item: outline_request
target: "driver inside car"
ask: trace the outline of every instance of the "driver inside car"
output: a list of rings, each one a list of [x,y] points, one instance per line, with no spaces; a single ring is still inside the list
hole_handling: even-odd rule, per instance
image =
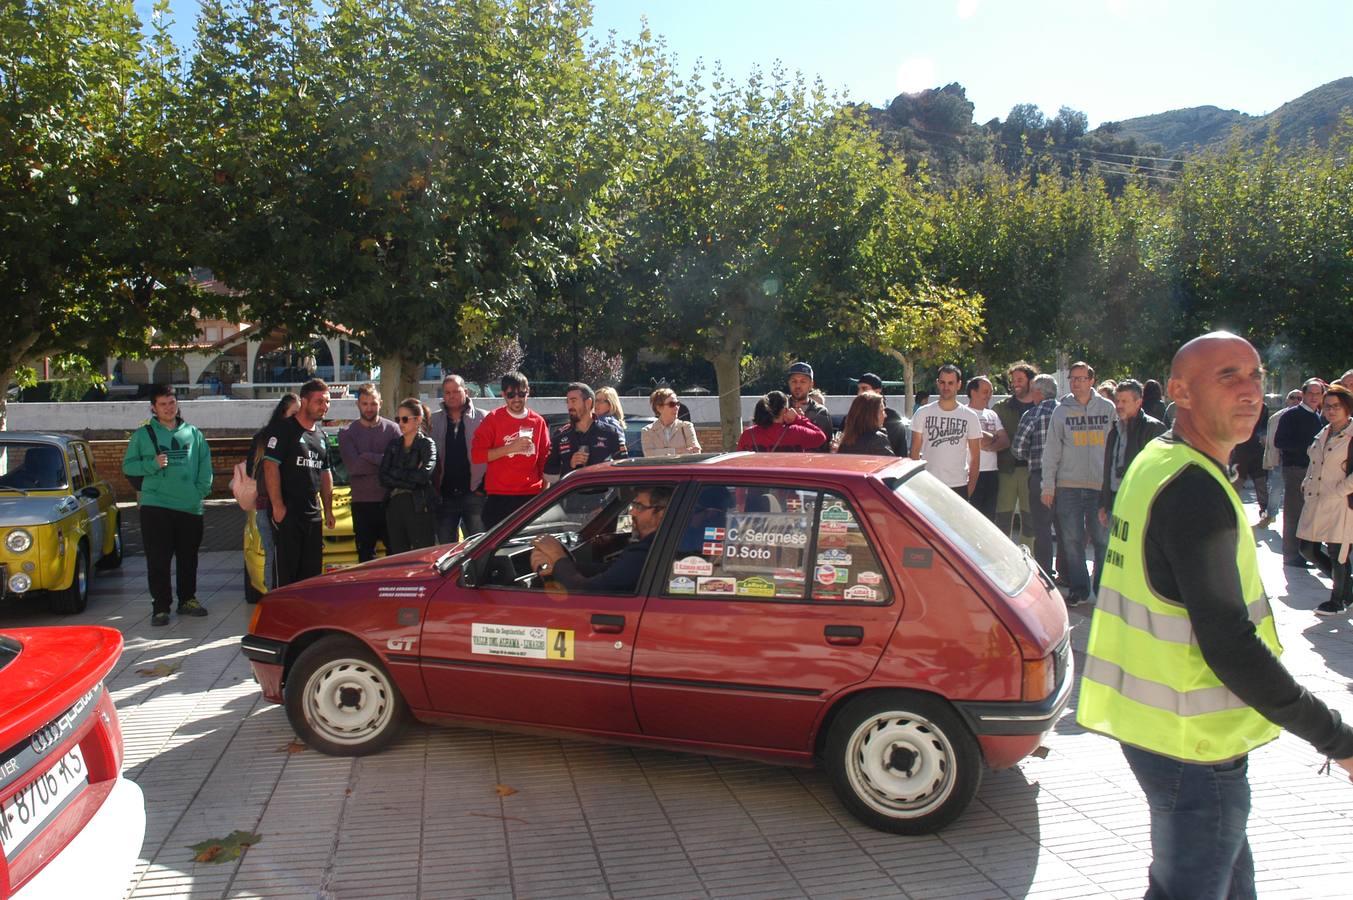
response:
[[[551,577],[569,590],[617,593],[631,593],[636,589],[650,548],[658,531],[672,495],[671,487],[646,487],[638,489],[629,509],[632,521],[632,539],[609,565],[593,573],[582,572],[560,542],[550,534],[539,537],[532,541],[531,566],[542,577]]]

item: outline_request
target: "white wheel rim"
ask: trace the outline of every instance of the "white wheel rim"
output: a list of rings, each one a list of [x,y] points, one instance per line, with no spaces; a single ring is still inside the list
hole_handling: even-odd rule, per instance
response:
[[[359,744],[376,736],[389,724],[394,713],[393,690],[383,672],[364,660],[346,658],[327,662],[311,675],[305,686],[303,702],[305,719],[315,731],[327,740],[341,744]]]
[[[863,722],[848,741],[845,768],[853,793],[874,810],[890,817],[906,819],[919,817],[942,805],[953,792],[957,773],[956,754],[950,741],[943,731],[925,718],[911,713],[896,711],[878,714]]]

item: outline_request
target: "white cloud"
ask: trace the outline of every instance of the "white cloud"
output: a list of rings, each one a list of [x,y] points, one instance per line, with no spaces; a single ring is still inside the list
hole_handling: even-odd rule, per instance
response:
[[[900,93],[914,93],[924,89],[934,87],[936,83],[936,69],[934,60],[927,57],[916,57],[903,61],[898,67],[896,77],[896,90]]]
[[[956,5],[956,14],[961,19],[968,19],[974,17],[978,11],[978,0],[957,0]]]
[[[1105,0],[1105,5],[1109,13],[1118,16],[1122,16],[1127,12],[1128,0]]]

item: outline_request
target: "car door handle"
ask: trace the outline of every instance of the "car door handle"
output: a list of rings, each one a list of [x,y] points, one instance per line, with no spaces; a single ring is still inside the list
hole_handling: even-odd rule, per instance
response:
[[[625,617],[620,615],[595,614],[591,615],[591,624],[594,631],[600,633],[621,633],[625,625]]]
[[[823,632],[828,644],[839,646],[856,646],[862,642],[864,632],[862,627],[847,625],[826,625]]]

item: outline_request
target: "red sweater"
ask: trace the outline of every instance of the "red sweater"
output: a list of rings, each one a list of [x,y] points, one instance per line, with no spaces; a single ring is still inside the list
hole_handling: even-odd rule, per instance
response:
[[[544,486],[542,472],[550,450],[550,440],[547,425],[542,416],[528,409],[524,418],[515,418],[503,406],[487,414],[475,432],[470,455],[471,463],[488,464],[484,481],[486,494],[509,495],[531,495],[540,492]],[[528,428],[532,430],[535,449],[534,455],[521,454],[502,457],[493,461],[488,461],[488,452],[491,448],[503,446],[515,438],[520,431]]]
[[[826,436],[819,427],[802,416],[793,425],[775,424],[765,427],[755,425],[744,430],[739,439],[736,449],[740,451],[768,451],[772,449],[782,452],[801,452],[818,450],[826,440]]]

